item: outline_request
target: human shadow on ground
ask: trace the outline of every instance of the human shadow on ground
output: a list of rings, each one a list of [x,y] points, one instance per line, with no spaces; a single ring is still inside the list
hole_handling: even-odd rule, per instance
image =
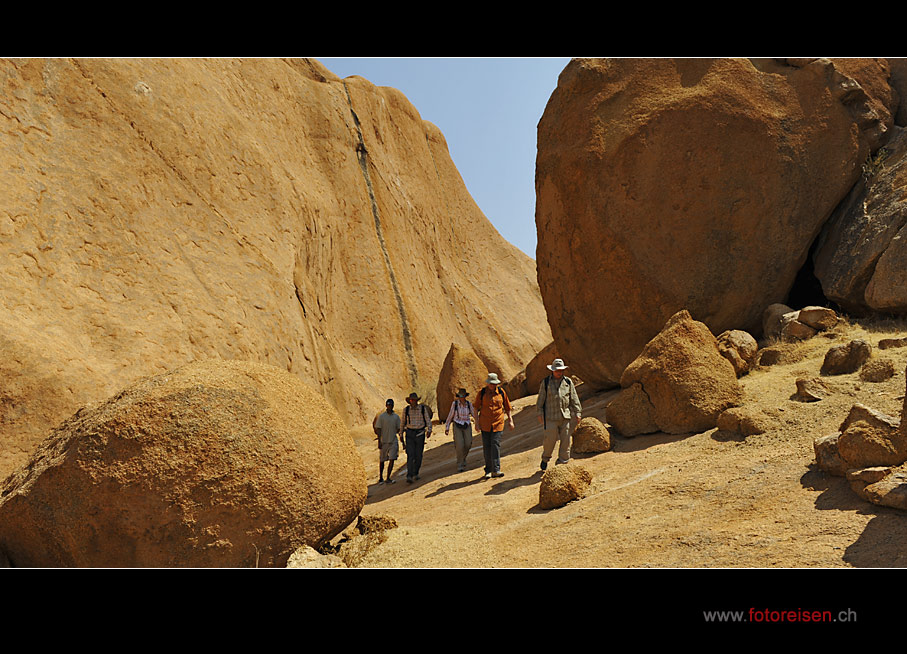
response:
[[[515,488],[525,486],[538,484],[543,473],[540,469],[528,477],[515,478],[504,481],[500,481],[494,484],[485,494],[488,495],[501,495]]]
[[[897,509],[876,505],[862,499],[854,492],[845,478],[829,474],[813,463],[800,479],[802,487],[821,492],[814,503],[818,510],[847,511],[873,516],[857,540],[846,548],[842,556],[843,561],[855,567],[866,568],[907,567],[907,549],[903,546],[907,539],[907,514]]]

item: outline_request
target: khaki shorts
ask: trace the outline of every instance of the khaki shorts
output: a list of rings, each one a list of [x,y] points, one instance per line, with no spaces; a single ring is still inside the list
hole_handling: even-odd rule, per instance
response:
[[[395,439],[388,443],[382,443],[380,449],[380,462],[383,462],[397,459],[399,454],[398,441]]]

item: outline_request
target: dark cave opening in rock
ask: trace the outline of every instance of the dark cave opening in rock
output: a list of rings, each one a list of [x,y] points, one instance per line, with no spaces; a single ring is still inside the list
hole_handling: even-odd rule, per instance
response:
[[[822,288],[821,283],[815,275],[813,257],[816,244],[814,243],[803,265],[799,271],[788,294],[785,304],[795,310],[808,306],[818,306],[830,308],[840,313],[838,305],[826,297]]]

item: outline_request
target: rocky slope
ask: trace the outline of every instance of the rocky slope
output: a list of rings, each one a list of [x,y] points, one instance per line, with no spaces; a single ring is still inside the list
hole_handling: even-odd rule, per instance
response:
[[[765,431],[747,436],[718,428],[702,432],[673,435],[658,433],[627,438],[611,433],[611,451],[575,457],[569,465],[578,465],[592,473],[591,485],[584,497],[554,510],[540,507],[541,428],[535,420],[534,396],[516,401],[516,429],[504,431],[503,478],[483,481],[481,443],[474,444],[467,472],[456,473],[452,442],[441,435],[430,438],[419,484],[377,485],[377,450],[363,431],[357,438],[369,478],[369,496],[362,515],[392,517],[397,526],[360,548],[353,563],[360,567],[397,567],[805,568],[907,567],[903,544],[907,534],[907,512],[859,499],[845,479],[817,467],[814,439],[837,430],[856,402],[896,417],[904,402],[907,348],[878,349],[882,340],[907,335],[904,324],[843,322],[826,334],[802,341],[771,346],[781,357],[772,365],[759,365],[740,378],[744,410],[764,416]],[[857,372],[824,378],[828,394],[817,402],[797,399],[797,379],[817,377],[828,349],[855,339],[863,339],[872,344],[875,359],[892,361],[897,374],[880,382],[864,381]],[[605,391],[584,400],[584,415],[607,421],[605,407],[617,392]]]
[[[398,90],[377,87],[359,77],[341,80],[314,60],[250,59],[27,59],[0,61],[0,273],[5,281],[0,292],[0,376],[0,477],[10,473],[57,424],[85,404],[105,399],[136,379],[203,358],[255,360],[289,370],[316,386],[350,425],[370,419],[387,397],[401,398],[415,388],[433,388],[451,342],[467,346],[505,379],[522,368],[551,338],[537,286],[534,262],[502,239],[471,199],[448,153],[443,134],[425,120]]]

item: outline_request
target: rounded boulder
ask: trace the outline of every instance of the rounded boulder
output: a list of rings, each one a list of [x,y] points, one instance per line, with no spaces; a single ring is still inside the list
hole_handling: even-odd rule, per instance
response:
[[[336,410],[297,376],[279,368],[251,362],[204,361],[141,380],[101,404],[80,409],[42,443],[27,465],[10,476],[0,488],[0,547],[15,567],[284,567],[293,552],[306,545],[315,547],[333,537],[354,520],[366,502],[367,486],[365,471],[349,432]]]

